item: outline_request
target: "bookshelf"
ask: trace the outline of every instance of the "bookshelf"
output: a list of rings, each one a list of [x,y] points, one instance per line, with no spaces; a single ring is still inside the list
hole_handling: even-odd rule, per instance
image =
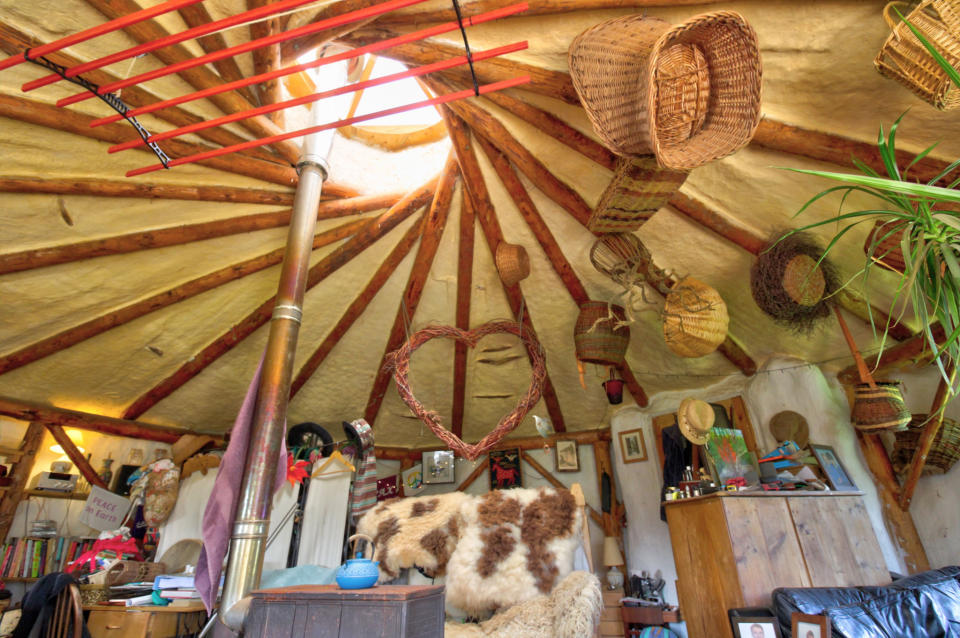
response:
[[[86,500],[90,494],[86,492],[81,493],[75,492],[60,492],[49,490],[34,490],[28,489],[23,492],[24,496],[29,497],[35,497],[57,499]]]

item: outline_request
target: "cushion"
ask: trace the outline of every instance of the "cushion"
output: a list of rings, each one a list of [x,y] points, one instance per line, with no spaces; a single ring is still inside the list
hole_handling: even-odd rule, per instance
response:
[[[947,638],[946,625],[941,612],[933,597],[920,588],[885,591],[873,600],[828,610],[834,636],[840,636],[844,638]]]

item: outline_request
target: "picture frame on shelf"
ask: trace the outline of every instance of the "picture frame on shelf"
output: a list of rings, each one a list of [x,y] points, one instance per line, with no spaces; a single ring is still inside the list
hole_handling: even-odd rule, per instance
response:
[[[556,471],[561,472],[576,472],[580,470],[579,456],[578,451],[578,443],[574,440],[557,440],[555,444],[555,451]]]
[[[624,463],[630,463],[647,461],[648,455],[642,428],[638,428],[619,433],[619,440],[622,459]]]
[[[447,484],[455,482],[455,459],[453,450],[441,450],[441,451],[422,452],[423,484]]]
[[[744,617],[732,616],[730,619],[734,638],[782,638],[782,636],[777,618],[773,616],[758,616]]]
[[[835,491],[858,491],[857,486],[853,482],[845,467],[842,463],[833,447],[825,445],[820,445],[811,443],[810,446],[811,451],[829,483],[831,488]]]
[[[794,611],[791,615],[791,624],[792,636],[795,638],[831,638],[831,629],[829,617],[820,615],[809,615]]]

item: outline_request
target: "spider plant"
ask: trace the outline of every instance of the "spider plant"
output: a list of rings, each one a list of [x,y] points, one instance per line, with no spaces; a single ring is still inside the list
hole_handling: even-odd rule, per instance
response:
[[[903,170],[896,163],[895,135],[904,114],[893,123],[886,137],[881,125],[877,145],[887,175],[881,175],[858,159],[853,162],[863,174],[853,174],[797,169],[786,169],[844,183],[820,192],[805,203],[796,215],[801,214],[817,201],[836,193],[842,193],[838,213],[833,217],[807,225],[791,232],[798,232],[836,223],[838,230],[826,246],[824,258],[847,233],[864,221],[880,220],[888,223],[875,232],[866,252],[868,256],[861,272],[866,279],[875,265],[873,259],[883,257],[882,243],[900,234],[900,245],[906,266],[897,285],[889,314],[891,319],[882,329],[881,350],[885,343],[890,326],[910,308],[920,322],[941,373],[950,387],[951,397],[957,393],[956,375],[949,373],[948,360],[960,361],[960,213],[948,204],[960,204],[959,178],[942,187],[937,185],[960,166],[960,159],[924,184],[908,179],[909,170],[932,151],[936,144],[922,151]],[[847,197],[854,193],[866,194],[875,202],[875,206],[843,213]],[[940,320],[947,338],[937,345],[930,324],[933,319]]]

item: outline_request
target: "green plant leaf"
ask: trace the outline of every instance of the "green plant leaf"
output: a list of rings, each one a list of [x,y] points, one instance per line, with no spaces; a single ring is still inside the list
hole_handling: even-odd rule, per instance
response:
[[[921,43],[928,51],[939,66],[943,69],[955,86],[960,87],[960,73],[952,67],[927,38],[905,17],[901,13],[895,6],[893,9],[901,19],[913,33]]]
[[[821,177],[838,181],[846,181],[867,188],[871,188],[893,193],[898,193],[915,197],[929,198],[960,203],[960,191],[930,185],[907,182],[886,178],[880,178],[850,174],[791,168],[787,167],[785,170]]]

